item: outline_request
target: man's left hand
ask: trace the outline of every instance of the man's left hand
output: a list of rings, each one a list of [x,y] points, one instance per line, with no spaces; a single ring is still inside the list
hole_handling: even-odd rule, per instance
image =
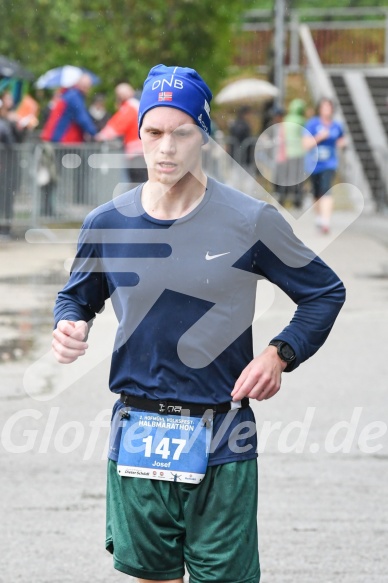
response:
[[[281,360],[277,353],[277,348],[274,346],[268,346],[260,355],[253,359],[243,371],[237,380],[231,395],[234,401],[240,400],[247,397],[261,401],[272,397],[279,391],[281,384],[281,374],[288,364]]]

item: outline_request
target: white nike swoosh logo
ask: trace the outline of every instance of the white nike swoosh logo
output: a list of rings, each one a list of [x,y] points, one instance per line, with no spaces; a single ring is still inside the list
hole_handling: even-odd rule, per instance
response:
[[[221,254],[210,255],[208,251],[205,257],[206,260],[211,260],[225,255],[230,254],[230,252],[220,253]]]

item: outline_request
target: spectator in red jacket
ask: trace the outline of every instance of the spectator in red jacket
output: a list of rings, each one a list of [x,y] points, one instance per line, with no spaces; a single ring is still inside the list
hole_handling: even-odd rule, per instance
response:
[[[44,126],[40,137],[45,141],[65,143],[80,143],[85,142],[88,136],[93,136],[98,132],[88,111],[85,101],[85,97],[90,90],[93,82],[89,74],[82,74],[77,83],[72,87],[63,91],[58,100],[56,101]]]
[[[131,183],[139,183],[144,182],[148,179],[141,142],[138,136],[138,106],[139,102],[134,97],[135,93],[133,88],[128,83],[120,83],[115,87],[115,92],[117,107],[117,111],[110,119],[101,131],[95,137],[96,140],[101,141],[110,140],[118,138],[122,138],[126,159],[126,163],[128,170],[128,178]]]

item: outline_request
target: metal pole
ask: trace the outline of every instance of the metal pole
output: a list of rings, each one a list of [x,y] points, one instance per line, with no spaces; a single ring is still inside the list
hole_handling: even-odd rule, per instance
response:
[[[38,169],[39,159],[41,155],[41,146],[38,144],[33,147],[33,151],[28,153],[30,154],[33,162],[31,169],[30,167],[31,186],[32,210],[31,214],[32,226],[37,229],[40,225],[41,197],[41,190],[38,184],[37,175],[38,177]]]
[[[285,37],[285,0],[275,0],[274,29],[274,85],[278,88],[279,93],[276,99],[276,104],[282,108],[284,104],[284,59]]]
[[[294,73],[300,71],[300,62],[299,39],[299,18],[298,14],[296,10],[292,10],[291,14],[290,23],[290,71]]]

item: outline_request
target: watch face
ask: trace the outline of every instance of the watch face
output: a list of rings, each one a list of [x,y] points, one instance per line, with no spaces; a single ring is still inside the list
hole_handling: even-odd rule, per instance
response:
[[[292,362],[295,358],[295,353],[291,346],[286,343],[284,343],[279,346],[279,354],[282,359],[287,362]]]

